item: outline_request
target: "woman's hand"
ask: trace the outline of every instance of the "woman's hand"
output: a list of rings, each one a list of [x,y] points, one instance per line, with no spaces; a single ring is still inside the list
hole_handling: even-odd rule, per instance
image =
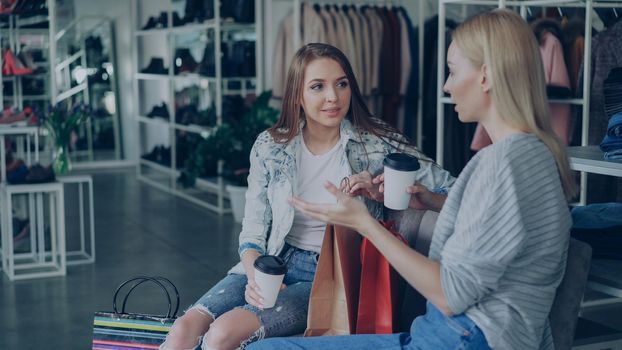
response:
[[[411,193],[409,204],[410,208],[421,210],[432,210],[438,212],[441,210],[447,195],[432,192],[425,186],[419,183],[415,183],[415,184],[406,188],[406,192]],[[380,193],[384,193],[384,174],[381,174],[372,180],[373,183],[378,185]]]
[[[263,309],[264,307],[264,300],[261,295],[261,290],[255,281],[256,280],[249,279],[245,289],[245,301],[250,304],[258,308]],[[286,288],[286,284],[281,284],[280,291]]]
[[[369,223],[370,219],[373,221],[373,219],[369,213],[367,207],[360,201],[340,191],[334,184],[327,182],[324,187],[333,195],[337,198],[337,204],[312,204],[295,197],[289,199],[290,203],[296,208],[305,214],[316,219],[326,222],[351,228],[357,231],[361,232],[363,227]]]
[[[352,196],[363,196],[381,203],[383,202],[383,194],[379,190],[379,185],[373,183],[372,176],[367,170],[363,171],[363,172],[349,176],[348,179],[349,186],[350,188],[348,194]]]
[[[259,308],[263,310],[263,299],[259,293],[260,289],[259,287],[253,279],[248,278],[248,281],[245,290],[245,299],[247,303]]]

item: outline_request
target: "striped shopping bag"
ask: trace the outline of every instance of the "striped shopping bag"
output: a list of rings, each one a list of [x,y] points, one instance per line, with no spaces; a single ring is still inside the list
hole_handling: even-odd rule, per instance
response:
[[[163,343],[169,330],[176,318],[179,306],[179,294],[177,289],[171,281],[163,277],[153,277],[139,276],[126,281],[117,288],[113,298],[113,312],[95,312],[93,326],[93,335],[92,350],[104,350],[115,349],[119,350],[158,349],[159,345]],[[168,311],[166,315],[158,316],[125,312],[128,297],[136,288],[145,282],[151,282],[160,287],[165,293],[168,303]],[[122,289],[127,290],[119,313],[117,306],[117,300]],[[176,299],[174,312],[172,309],[171,292],[175,292]]]

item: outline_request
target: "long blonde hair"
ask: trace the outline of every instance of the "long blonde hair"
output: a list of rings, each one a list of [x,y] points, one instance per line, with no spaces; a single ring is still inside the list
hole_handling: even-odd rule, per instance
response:
[[[492,84],[491,97],[502,119],[513,127],[534,134],[550,149],[556,161],[562,185],[568,200],[576,194],[576,185],[570,169],[565,147],[554,133],[550,121],[550,113],[547,99],[543,65],[537,41],[529,25],[515,12],[503,9],[498,9],[476,15],[468,19],[455,30],[452,35],[453,41],[461,50],[475,67],[481,67],[484,63],[488,67]]]

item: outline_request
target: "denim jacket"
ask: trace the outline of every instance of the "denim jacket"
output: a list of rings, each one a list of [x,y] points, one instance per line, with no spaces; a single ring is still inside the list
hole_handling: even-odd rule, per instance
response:
[[[292,227],[295,209],[287,201],[289,197],[297,195],[297,153],[302,137],[296,137],[286,144],[277,143],[268,132],[264,131],[258,137],[251,151],[245,210],[239,241],[239,251],[240,257],[247,249],[254,249],[263,254],[278,255],[284,246],[286,236]],[[349,120],[344,119],[341,125],[341,141],[345,150],[344,155],[351,168],[351,173],[355,174],[367,170],[374,176],[383,173],[383,160],[387,154],[398,151],[414,155],[421,159],[430,160],[414,147],[386,141],[368,132],[362,131],[360,135]],[[421,161],[416,180],[429,188],[445,192],[456,180],[446,171],[428,161]],[[364,199],[372,216],[381,219],[383,212],[383,204],[372,200]],[[238,263],[228,273],[245,273],[242,264]]]

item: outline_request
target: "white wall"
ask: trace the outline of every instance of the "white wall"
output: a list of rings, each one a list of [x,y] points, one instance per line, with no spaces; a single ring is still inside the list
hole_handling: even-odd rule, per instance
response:
[[[134,116],[137,105],[133,98],[132,81],[132,76],[133,72],[132,61],[131,12],[131,1],[127,0],[74,0],[75,10],[76,17],[87,15],[91,15],[106,16],[112,20],[116,42],[116,75],[119,92],[120,114],[121,120],[123,145],[125,158],[129,160],[137,160],[139,156],[138,151],[136,124]]]

